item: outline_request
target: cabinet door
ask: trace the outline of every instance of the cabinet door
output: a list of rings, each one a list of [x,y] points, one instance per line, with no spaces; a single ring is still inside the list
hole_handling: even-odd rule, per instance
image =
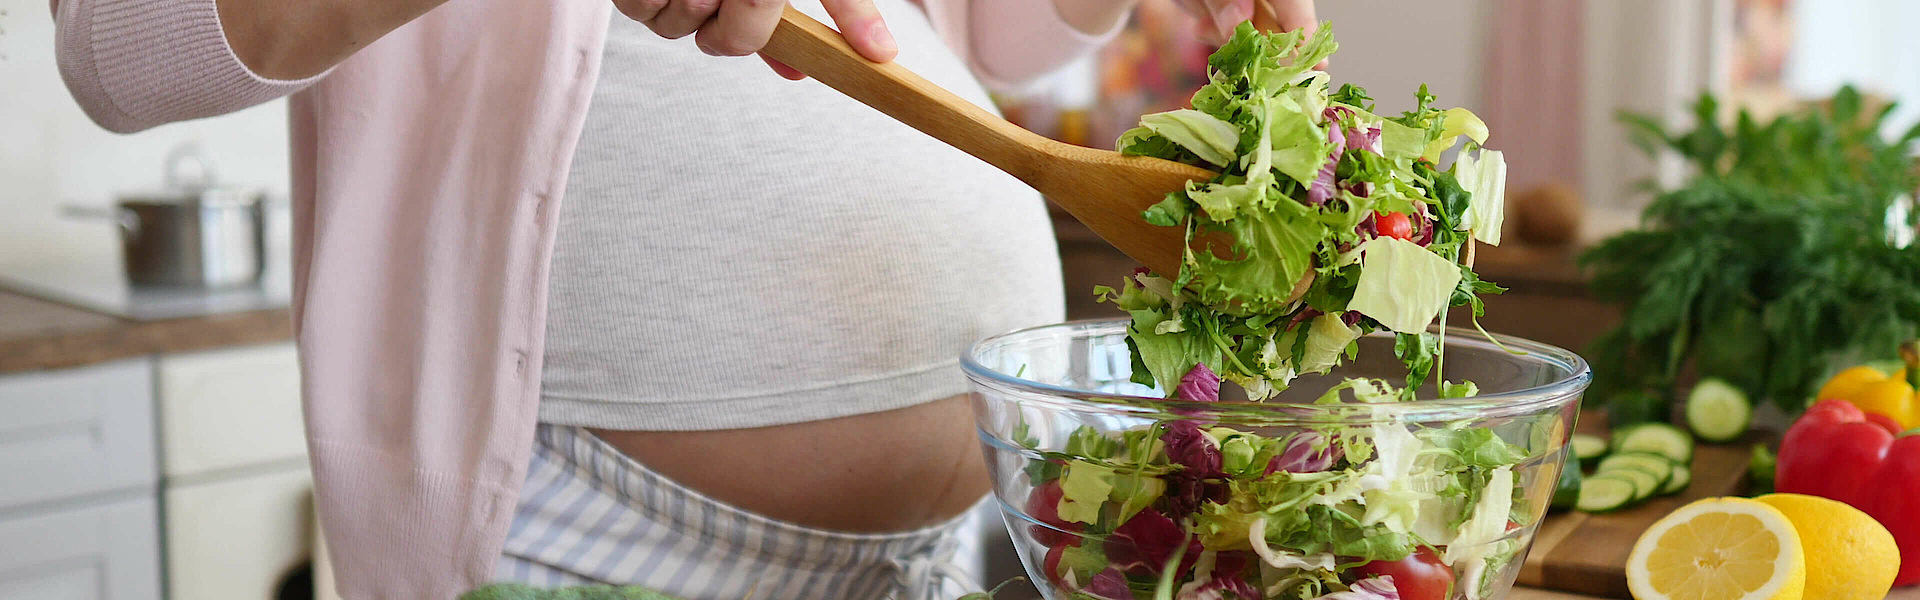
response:
[[[164,476],[176,477],[206,473],[306,456],[300,397],[300,379],[295,350],[291,343],[162,356],[158,363],[160,426]]]
[[[151,362],[145,358],[85,367],[25,373],[0,377],[0,483],[0,509],[112,490],[151,486],[156,479]]]
[[[286,575],[306,563],[313,545],[310,477],[305,466],[274,472],[166,488],[165,497],[167,572],[168,597],[178,600],[257,600],[274,598]]]
[[[67,510],[19,515],[0,519],[0,598],[47,600],[149,600],[160,597],[156,510],[152,496]]]

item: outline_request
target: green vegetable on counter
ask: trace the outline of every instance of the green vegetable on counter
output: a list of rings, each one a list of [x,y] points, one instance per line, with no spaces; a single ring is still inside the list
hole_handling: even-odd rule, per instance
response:
[[[1574,455],[1579,465],[1590,467],[1595,465],[1608,451],[1608,443],[1600,437],[1586,434],[1574,434],[1571,438],[1570,443],[1573,448]]]
[[[1641,423],[1652,422],[1664,422],[1668,421],[1667,400],[1661,395],[1649,390],[1629,390],[1614,395],[1607,404],[1607,412],[1610,425],[1617,429]]]
[[[1768,398],[1790,413],[1798,412],[1835,361],[1887,358],[1899,342],[1920,333],[1920,250],[1906,247],[1916,225],[1914,216],[1889,210],[1920,183],[1910,156],[1920,126],[1890,141],[1880,131],[1892,105],[1868,112],[1859,92],[1847,86],[1825,108],[1761,123],[1742,110],[1730,127],[1723,127],[1716,98],[1704,94],[1693,108],[1697,123],[1691,131],[1668,131],[1650,116],[1622,115],[1648,154],[1674,153],[1687,160],[1696,173],[1681,187],[1660,191],[1642,215],[1640,227],[1605,240],[1580,256],[1596,298],[1623,306],[1624,322],[1588,348],[1596,379],[1589,394],[1605,398],[1624,390],[1669,388],[1689,360],[1702,376],[1720,378],[1753,398]]]
[[[1698,382],[1689,394],[1684,408],[1688,427],[1703,441],[1721,443],[1733,441],[1745,433],[1751,423],[1752,408],[1746,395],[1730,383],[1717,378],[1705,378]]]
[[[1756,444],[1753,448],[1748,467],[1749,483],[1748,496],[1755,496],[1773,493],[1776,473],[1778,463],[1776,454],[1764,445]]]
[[[1611,449],[1615,454],[1634,451],[1647,452],[1663,456],[1675,462],[1684,463],[1691,461],[1694,448],[1693,440],[1687,433],[1674,426],[1663,423],[1641,423],[1613,431]]]

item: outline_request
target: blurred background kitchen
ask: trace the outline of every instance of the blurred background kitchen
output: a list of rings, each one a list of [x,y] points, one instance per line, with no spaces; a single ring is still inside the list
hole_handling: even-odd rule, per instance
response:
[[[85,119],[58,80],[45,0],[0,0],[0,598],[246,599],[325,597],[312,576],[316,546],[298,404],[298,380],[286,307],[287,149],[284,105],[277,101],[229,116],[166,126],[134,136],[108,134]],[[1676,127],[1690,127],[1689,101],[1704,90],[1722,97],[1721,117],[1742,106],[1766,117],[1820,102],[1850,82],[1874,99],[1909,100],[1886,119],[1892,135],[1920,120],[1920,51],[1906,28],[1920,20],[1920,4],[1902,0],[1342,0],[1320,3],[1321,17],[1334,23],[1342,49],[1330,67],[1334,80],[1368,87],[1385,115],[1412,107],[1412,91],[1425,82],[1442,106],[1467,106],[1485,119],[1510,163],[1507,245],[1480,251],[1480,272],[1513,290],[1489,301],[1486,328],[1580,349],[1618,322],[1619,308],[1593,299],[1573,258],[1582,247],[1635,225],[1648,178],[1673,187],[1689,175],[1679,158],[1651,159],[1633,144],[1614,113],[1634,110]],[[1170,2],[1148,0],[1128,32],[1104,51],[1041,85],[1002,97],[1007,115],[1032,129],[1073,143],[1106,147],[1141,114],[1179,107],[1202,81],[1208,48],[1192,38]],[[1056,216],[1072,318],[1108,316],[1087,291],[1132,269],[1127,260],[1063,214]],[[992,582],[1019,573],[1009,548],[996,551]]]

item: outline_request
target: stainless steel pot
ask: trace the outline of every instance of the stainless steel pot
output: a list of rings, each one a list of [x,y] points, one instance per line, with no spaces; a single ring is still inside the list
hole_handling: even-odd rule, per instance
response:
[[[253,285],[259,281],[265,264],[265,194],[257,190],[217,185],[210,165],[193,146],[182,146],[169,156],[166,171],[167,188],[159,192],[121,195],[113,209],[67,208],[68,215],[111,218],[120,226],[126,274],[131,284],[146,287],[226,288]],[[189,162],[199,165],[199,181],[186,181],[180,169]]]

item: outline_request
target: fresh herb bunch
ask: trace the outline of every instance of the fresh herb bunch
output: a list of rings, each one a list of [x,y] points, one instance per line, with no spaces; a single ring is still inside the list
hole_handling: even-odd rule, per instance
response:
[[[1608,398],[1625,391],[1668,388],[1690,359],[1700,375],[1722,377],[1755,397],[1768,397],[1790,413],[1799,411],[1834,361],[1891,357],[1898,343],[1920,332],[1920,249],[1901,248],[1888,240],[1894,231],[1913,231],[1913,217],[1889,218],[1889,210],[1920,184],[1910,152],[1920,126],[1889,142],[1878,133],[1892,104],[1868,114],[1858,91],[1846,86],[1822,109],[1777,118],[1763,125],[1742,109],[1730,132],[1717,123],[1718,102],[1706,93],[1692,107],[1698,123],[1691,132],[1668,132],[1649,116],[1622,115],[1641,147],[1654,155],[1670,150],[1685,158],[1698,172],[1680,188],[1659,192],[1643,213],[1641,228],[1611,237],[1579,257],[1598,299],[1624,305],[1625,321],[1590,347],[1596,379],[1588,397]]]

